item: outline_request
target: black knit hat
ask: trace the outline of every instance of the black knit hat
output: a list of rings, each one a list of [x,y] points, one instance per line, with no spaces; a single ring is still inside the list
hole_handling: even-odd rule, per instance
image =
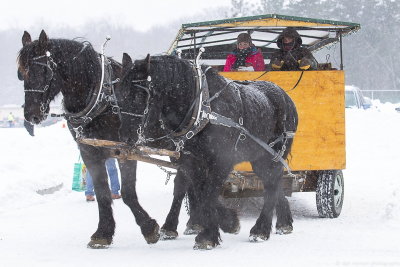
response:
[[[238,35],[237,40],[238,45],[241,42],[246,42],[250,44],[252,44],[252,40],[250,34],[246,33],[242,33]]]

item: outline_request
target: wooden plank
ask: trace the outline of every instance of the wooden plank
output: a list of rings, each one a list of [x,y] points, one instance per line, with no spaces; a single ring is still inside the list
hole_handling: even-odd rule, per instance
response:
[[[167,156],[178,158],[180,156],[179,152],[162,149],[156,149],[144,146],[132,147],[124,143],[107,140],[95,139],[79,139],[78,141],[83,144],[99,147],[103,147],[109,150],[110,156],[122,160],[132,160],[141,161],[165,167],[176,169],[178,168],[178,165],[171,162],[160,159],[150,157],[149,154]]]
[[[78,142],[89,145],[94,146],[107,148],[117,150],[115,149],[120,149],[127,150],[133,153],[138,154],[155,155],[173,157],[177,159],[179,159],[180,155],[180,152],[163,149],[153,148],[145,146],[131,146],[125,143],[115,141],[99,139],[95,139],[83,138],[84,139],[79,139]]]
[[[344,71],[330,70],[328,71],[305,71],[298,85],[293,89],[295,85],[299,80],[302,72],[298,71],[285,72],[283,71],[272,71],[262,75],[264,72],[221,72],[220,74],[228,78],[235,80],[264,80],[274,82],[288,92],[296,105],[299,116],[299,123],[298,130],[294,139],[291,155],[288,162],[291,169],[295,171],[308,170],[345,169],[346,164],[345,141],[345,110],[344,87]],[[247,165],[243,165],[236,170],[242,170],[250,171]]]

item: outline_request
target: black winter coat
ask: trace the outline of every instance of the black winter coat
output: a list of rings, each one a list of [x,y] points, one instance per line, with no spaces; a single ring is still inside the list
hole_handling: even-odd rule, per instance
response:
[[[270,65],[272,70],[272,64],[276,62],[285,61],[280,69],[282,71],[288,71],[301,70],[299,67],[299,61],[305,59],[309,62],[311,66],[310,66],[309,70],[316,70],[318,65],[316,60],[311,53],[307,48],[301,47],[302,41],[301,37],[294,28],[288,27],[279,35],[277,41],[277,45],[280,49],[273,54],[271,58]],[[294,38],[293,50],[288,51],[283,50],[283,39],[285,36],[289,37]]]

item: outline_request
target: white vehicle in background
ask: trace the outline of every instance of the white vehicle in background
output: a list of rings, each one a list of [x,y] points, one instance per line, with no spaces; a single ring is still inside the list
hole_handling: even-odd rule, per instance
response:
[[[350,108],[367,109],[372,107],[372,103],[370,99],[364,97],[361,91],[358,87],[350,85],[346,85],[345,88],[345,102],[346,108]]]

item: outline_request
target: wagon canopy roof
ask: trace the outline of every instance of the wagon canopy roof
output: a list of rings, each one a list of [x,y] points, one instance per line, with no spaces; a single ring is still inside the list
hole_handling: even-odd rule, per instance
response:
[[[169,49],[167,54],[172,54],[176,53],[178,49],[182,51],[182,58],[193,58],[194,49],[197,51],[200,47],[204,47],[207,51],[202,55],[203,59],[225,59],[228,53],[232,51],[235,46],[237,35],[242,32],[247,32],[251,34],[254,45],[262,50],[265,58],[270,58],[270,56],[277,48],[276,41],[282,30],[289,26],[295,27],[301,36],[303,41],[303,46],[308,48],[312,51],[318,50],[325,46],[339,41],[339,35],[345,36],[360,29],[361,24],[346,22],[280,15],[275,14],[262,15],[210,21],[186,24],[183,24],[176,37]]]

